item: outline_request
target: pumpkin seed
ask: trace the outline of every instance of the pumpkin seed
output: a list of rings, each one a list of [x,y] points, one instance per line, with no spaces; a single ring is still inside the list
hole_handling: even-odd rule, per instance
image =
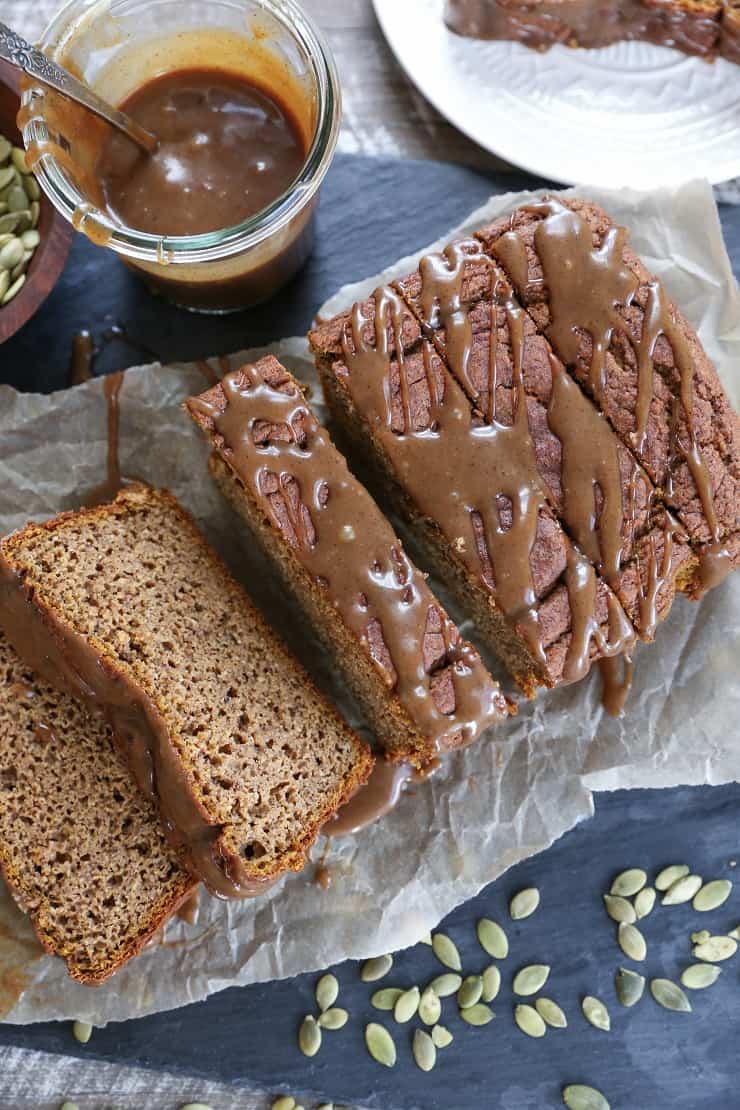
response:
[[[704,885],[694,896],[692,904],[694,910],[698,912],[707,912],[718,908],[726,902],[732,890],[732,883],[728,880],[715,880]]]
[[[740,925],[728,933],[728,936],[736,940],[740,941]]]
[[[9,190],[5,198],[10,212],[19,212],[28,208],[28,198],[25,191],[21,185],[14,185]]]
[[[535,1006],[536,1010],[546,1023],[548,1025],[555,1028],[567,1028],[567,1019],[561,1007],[551,999],[544,997],[536,999]]]
[[[585,1019],[596,1028],[603,1031],[610,1031],[610,1017],[607,1009],[604,1003],[594,996],[586,996],[582,1001],[582,1009]]]
[[[568,1110],[610,1110],[610,1104],[602,1093],[596,1089],[587,1085],[579,1084],[572,1084],[565,1087],[562,1092],[563,1101]]]
[[[197,1103],[191,1103],[185,1104],[178,1109],[180,1110],[212,1110],[212,1107],[208,1104],[199,1102]],[[296,1107],[296,1110],[300,1109]]]
[[[655,905],[657,895],[654,887],[644,887],[636,896],[634,900],[634,907],[637,918],[641,919],[649,915],[652,911]]]
[[[647,876],[644,870],[636,868],[632,868],[621,872],[613,881],[609,893],[615,896],[630,897],[634,895],[644,887],[647,881]]]
[[[431,947],[432,945],[432,939],[431,932],[427,932],[425,935],[420,938],[420,942]]]
[[[634,971],[620,967],[615,977],[616,994],[621,1005],[628,1008],[633,1006],[642,999],[646,982],[645,977]]]
[[[8,205],[4,200],[0,200],[0,215],[7,213],[8,209]]]
[[[8,303],[20,292],[26,281],[26,274],[21,274],[10,286],[0,301],[0,305],[4,305]]]
[[[473,975],[464,979],[457,993],[457,1002],[460,1009],[466,1009],[476,1004],[480,1001],[483,990],[483,981],[481,976]]]
[[[683,904],[692,900],[702,886],[702,881],[701,876],[690,874],[680,878],[670,886],[661,899],[661,904],[667,906]]]
[[[540,894],[537,888],[532,887],[524,889],[515,894],[510,902],[509,909],[510,915],[513,920],[519,920],[524,919],[532,915],[538,907],[540,902]]]
[[[321,1104],[317,1107],[317,1110],[335,1110],[333,1103],[325,1103]]]
[[[66,1101],[61,1104],[60,1110],[80,1110],[79,1104],[75,1102],[70,1101]]]
[[[435,991],[428,987],[422,994],[420,1000],[418,1010],[420,1019],[428,1026],[433,1026],[438,1022],[441,1015],[441,1002]]]
[[[0,165],[3,165],[11,156],[13,147],[9,140],[7,140],[4,136],[0,135]]]
[[[13,165],[18,173],[25,175],[29,174],[30,170],[27,164],[25,150],[19,147],[13,147],[12,149],[11,156]]]
[[[2,303],[2,299],[9,288],[11,283],[11,277],[9,271],[0,271],[0,304]]]
[[[482,1003],[477,1004],[460,1011],[460,1017],[469,1025],[478,1027],[486,1025],[494,1018],[494,1014],[488,1006]]]
[[[371,1004],[377,1009],[384,1011],[392,1011],[398,998],[405,992],[400,988],[389,987],[378,990],[371,997]]]
[[[40,239],[39,233],[34,229],[29,229],[20,236],[25,250],[34,250],[39,245]]]
[[[686,864],[668,866],[661,871],[656,878],[654,885],[657,891],[662,892],[666,891],[676,882],[680,879],[689,875],[690,869]]]
[[[658,978],[650,981],[650,989],[654,998],[662,1007],[675,1012],[691,1012],[691,1006],[687,997],[678,985],[667,979]]]
[[[21,214],[17,212],[8,212],[0,217],[0,234],[9,233],[14,234],[21,224]]]
[[[427,989],[431,989],[440,998],[449,997],[457,993],[462,983],[462,978],[459,974],[446,973],[437,977],[430,982]]]
[[[721,968],[711,964],[697,963],[686,968],[681,975],[681,983],[686,987],[693,990],[704,989],[715,983],[721,973]]]
[[[393,960],[392,956],[387,954],[366,960],[363,965],[360,974],[361,980],[365,982],[372,982],[382,979],[390,970],[393,965]]]
[[[508,939],[503,929],[495,922],[484,917],[477,922],[477,934],[480,945],[489,955],[496,959],[506,959],[509,949]]]
[[[22,239],[14,236],[5,245],[0,248],[0,268],[7,270],[12,270],[22,261],[24,250]]]
[[[271,1110],[295,1110],[296,1103],[294,1098],[288,1094],[277,1098],[271,1105]]]
[[[323,1012],[331,1008],[336,1001],[339,993],[339,985],[335,976],[329,973],[322,976],[316,984],[315,993],[316,1000],[320,1010]]]
[[[514,1014],[515,1022],[521,1031],[530,1037],[537,1038],[543,1037],[546,1033],[547,1029],[544,1019],[542,1017],[533,1006],[526,1004],[519,1004],[515,1007]]]
[[[306,1015],[299,1029],[298,1042],[300,1050],[306,1057],[314,1057],[321,1047],[322,1036],[320,1027],[312,1015]]]
[[[14,166],[10,165],[0,169],[0,190],[4,190],[8,186],[15,181],[16,173]]]
[[[31,227],[36,228],[38,224],[40,215],[40,202],[33,200],[30,205]]]
[[[647,954],[647,946],[643,935],[635,925],[623,923],[618,926],[618,942],[623,951],[629,958],[639,962],[644,961]]]
[[[394,1018],[398,1023],[406,1023],[415,1015],[418,1009],[420,1001],[420,992],[418,987],[414,987],[404,991],[396,1001],[393,1012]]]
[[[73,1023],[73,1034],[76,1040],[82,1044],[87,1044],[92,1036],[93,1027],[90,1023],[78,1020]]]
[[[29,199],[37,201],[40,199],[40,188],[34,176],[29,175],[23,178],[22,184]]]
[[[637,917],[635,908],[632,903],[622,896],[608,895],[603,896],[606,911],[610,918],[616,922],[631,924],[635,922]]]
[[[432,946],[434,953],[439,961],[445,966],[456,972],[460,972],[462,966],[458,950],[455,944],[446,934],[440,933],[435,933],[432,938]]]
[[[530,965],[521,969],[514,978],[512,988],[515,994],[522,996],[530,996],[538,993],[547,981],[550,971],[550,967],[546,965]]]
[[[365,1039],[367,1050],[375,1061],[387,1067],[394,1067],[397,1057],[396,1049],[393,1039],[387,1029],[378,1023],[371,1023],[366,1026],[365,1033]]]
[[[345,1026],[348,1020],[349,1015],[345,1009],[337,1007],[333,1007],[324,1011],[318,1019],[318,1025],[322,1028],[331,1031],[339,1030]]]
[[[739,943],[733,937],[717,935],[710,938],[693,949],[693,955],[696,959],[713,963],[723,961],[735,955]]]
[[[421,1029],[417,1029],[414,1034],[412,1045],[412,1050],[415,1062],[422,1071],[428,1072],[432,1070],[436,1063],[436,1047],[430,1035]]]
[[[431,1036],[436,1048],[444,1048],[448,1046],[453,1042],[454,1038],[447,1028],[438,1024],[432,1029]]]
[[[697,944],[702,944],[709,940],[711,936],[710,930],[702,930],[697,932],[692,933],[691,936],[692,943]]]
[[[501,982],[501,974],[496,964],[492,964],[484,970],[482,977],[482,987],[481,1000],[486,1003],[489,1003],[495,999],[499,993]]]

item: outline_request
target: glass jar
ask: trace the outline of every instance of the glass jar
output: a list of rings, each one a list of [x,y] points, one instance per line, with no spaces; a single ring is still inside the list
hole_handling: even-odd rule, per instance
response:
[[[302,169],[288,190],[260,212],[233,226],[192,236],[159,236],[129,227],[105,207],[96,175],[96,161],[109,132],[107,125],[42,85],[27,79],[19,118],[30,161],[48,198],[71,223],[97,244],[113,250],[157,292],[182,307],[207,312],[228,312],[267,300],[293,276],[310,253],[318,190],[331,162],[337,142],[341,110],[339,82],[334,60],[316,27],[293,0],[69,0],[40,39],[43,51],[84,79],[105,98],[116,105],[154,78],[175,70],[214,68],[239,76],[267,90],[289,106],[301,130],[307,152]]]

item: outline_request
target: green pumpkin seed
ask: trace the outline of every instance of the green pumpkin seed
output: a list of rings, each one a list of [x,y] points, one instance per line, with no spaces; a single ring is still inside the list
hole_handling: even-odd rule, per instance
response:
[[[680,879],[689,875],[691,869],[686,865],[683,864],[679,865],[670,865],[663,869],[657,876],[654,884],[657,891],[662,892],[666,891]]]
[[[388,1030],[383,1026],[377,1023],[371,1023],[366,1026],[365,1033],[365,1042],[369,1053],[375,1061],[387,1067],[392,1067],[396,1064],[397,1054],[395,1044]]]
[[[13,148],[11,143],[4,136],[0,135],[0,166],[1,166],[10,159]]]
[[[30,170],[27,163],[25,150],[19,147],[13,147],[11,155],[13,165],[18,173],[25,175],[29,174]]]
[[[322,1039],[320,1027],[312,1015],[306,1015],[299,1029],[298,1040],[300,1050],[306,1057],[314,1057],[320,1048]]]
[[[634,907],[637,918],[641,919],[649,915],[652,911],[655,905],[657,895],[654,887],[644,887],[636,896],[634,900]]]
[[[419,1017],[426,1025],[433,1026],[438,1022],[441,1015],[441,1003],[439,998],[432,988],[427,987],[422,994],[420,1000],[418,1010]]]
[[[457,994],[457,1002],[460,1009],[466,1009],[476,1004],[480,1001],[483,990],[483,981],[481,976],[473,975],[464,979]]]
[[[7,243],[14,239],[15,237],[12,233],[7,232],[0,234],[0,247],[3,247]]]
[[[503,929],[495,922],[484,917],[477,922],[477,934],[480,945],[490,956],[496,959],[504,959],[508,956],[509,946],[507,937]]]
[[[0,191],[4,190],[7,187],[12,185],[16,178],[16,171],[13,165],[0,168]]]
[[[603,1002],[594,996],[586,996],[582,1001],[582,1009],[584,1016],[588,1022],[596,1028],[603,1031],[610,1031],[610,1017],[607,1008]]]
[[[11,283],[11,277],[9,271],[0,271],[0,304],[2,303],[2,299],[9,288]]]
[[[38,201],[32,201],[30,205],[31,224],[29,225],[33,228],[36,228],[38,224],[40,216],[40,205]]]
[[[739,944],[733,937],[717,935],[710,938],[693,949],[693,956],[698,960],[715,963],[723,961],[735,955]]]
[[[691,936],[692,943],[697,945],[705,943],[710,939],[711,935],[710,930],[702,930],[697,932],[692,933]]]
[[[318,1025],[322,1028],[331,1031],[339,1030],[345,1026],[348,1020],[349,1015],[345,1009],[337,1007],[333,1007],[324,1011],[318,1019]]]
[[[294,1098],[288,1094],[277,1098],[271,1105],[271,1110],[295,1110],[296,1103]]]
[[[510,902],[509,909],[510,915],[513,920],[521,920],[527,918],[533,914],[539,906],[540,900],[540,894],[537,888],[532,887],[524,889],[515,894]]]
[[[432,939],[431,932],[427,932],[425,935],[420,938],[420,942],[428,946],[432,947]]]
[[[432,1070],[436,1063],[436,1047],[431,1036],[426,1032],[418,1028],[414,1034],[412,1045],[412,1052],[417,1066],[423,1071],[428,1072]]]
[[[431,1030],[431,1036],[434,1043],[437,1048],[444,1048],[448,1046],[453,1042],[454,1038],[447,1028],[438,1024]]]
[[[76,1040],[82,1044],[87,1044],[91,1038],[93,1030],[93,1027],[90,1023],[78,1020],[73,1023],[73,1034]]]
[[[30,229],[22,233],[21,238],[22,243],[25,250],[34,250],[39,244],[40,240],[40,236],[37,230],[33,229]]]
[[[693,990],[704,989],[715,983],[721,973],[721,968],[711,964],[698,963],[690,966],[684,970],[681,976],[681,982],[683,986]]]
[[[645,977],[634,971],[620,967],[615,978],[616,993],[620,1004],[626,1008],[630,1008],[640,1001],[643,995],[646,981]]]
[[[542,1037],[546,1034],[547,1028],[544,1020],[533,1006],[526,1004],[519,1004],[515,1007],[514,1014],[514,1018],[517,1025],[522,1032],[531,1037],[536,1038]]]
[[[546,1023],[548,1025],[554,1028],[567,1028],[567,1019],[561,1007],[551,999],[544,997],[536,999],[535,1006],[536,1010]]]
[[[604,895],[603,898],[607,914],[614,922],[633,924],[636,920],[637,916],[636,911],[632,903],[622,896]]]
[[[538,993],[546,983],[550,972],[550,967],[546,965],[530,965],[521,969],[514,978],[512,988],[515,994],[522,996],[530,996]]]
[[[178,1109],[180,1110],[212,1110],[212,1107],[208,1104],[199,1102],[197,1103],[191,1103],[185,1104]],[[300,1110],[297,1107],[296,1110]]]
[[[75,1102],[70,1101],[66,1101],[61,1104],[60,1110],[80,1110],[79,1104]]]
[[[645,885],[647,881],[647,876],[644,870],[636,868],[632,868],[621,872],[613,881],[609,893],[614,896],[631,897],[640,891]]]
[[[360,974],[361,980],[365,982],[373,982],[381,979],[389,972],[393,965],[393,959],[391,955],[383,955],[369,959],[363,964]]]
[[[36,179],[32,174],[23,179],[22,184],[29,200],[38,201],[40,198],[40,188]]]
[[[0,215],[4,214],[8,212],[8,205],[4,200],[0,200]]]
[[[694,910],[698,912],[708,912],[718,908],[726,902],[732,892],[732,883],[728,880],[716,880],[708,883],[701,888],[694,897],[692,904]]]
[[[467,1008],[460,1011],[460,1017],[469,1025],[478,1027],[486,1025],[494,1018],[494,1014],[488,1006],[482,1003],[478,1003],[475,1005]]]
[[[740,941],[740,925],[734,929],[730,931],[727,935],[732,938],[736,940]]]
[[[15,185],[7,192],[6,200],[10,212],[19,212],[28,208],[28,198],[25,191],[21,185]]]
[[[392,1011],[398,998],[405,992],[402,989],[389,987],[376,991],[371,997],[371,1004],[377,1009],[384,1011]]]
[[[435,955],[440,962],[445,966],[456,972],[460,972],[462,966],[458,950],[455,944],[447,935],[440,933],[435,933],[432,938],[432,947]]]
[[[317,1110],[335,1110],[333,1103],[325,1103],[321,1104],[317,1107]]]
[[[339,993],[339,985],[336,977],[329,973],[322,976],[316,984],[315,993],[316,1000],[320,1010],[323,1012],[331,1008],[336,1001]]]
[[[596,1089],[587,1085],[579,1084],[572,1084],[565,1087],[562,1092],[563,1101],[568,1110],[610,1110],[610,1104],[602,1093]]]
[[[10,286],[0,301],[0,305],[4,305],[10,302],[20,291],[23,287],[26,281],[26,274],[21,274]]]
[[[501,975],[499,969],[495,964],[492,964],[484,970],[482,977],[482,987],[481,1000],[486,1003],[489,1003],[495,999],[499,993],[501,982]]]
[[[431,989],[440,998],[449,997],[457,993],[462,983],[462,978],[459,974],[446,973],[437,977],[430,982],[427,989]]]
[[[394,1018],[398,1023],[406,1023],[415,1015],[418,1009],[420,1001],[420,992],[418,986],[404,991],[396,1001],[393,1012]]]
[[[650,990],[656,1002],[666,1009],[676,1012],[691,1012],[691,1006],[687,997],[678,985],[667,979],[658,978],[650,981]]]
[[[623,923],[618,926],[618,942],[625,955],[634,960],[640,962],[645,960],[647,953],[647,946],[643,935],[638,928],[634,925]]]
[[[11,282],[16,281],[21,275],[25,273],[28,267],[28,260],[24,257],[10,272],[10,276]]]
[[[670,906],[684,904],[692,900],[702,886],[702,881],[701,876],[690,874],[680,878],[670,886],[661,899],[661,904],[665,906]]]
[[[24,250],[22,239],[14,236],[10,241],[0,248],[0,268],[7,270],[12,270],[22,261]]]
[[[14,234],[21,223],[21,214],[16,212],[9,212],[0,216],[0,234],[10,233]]]

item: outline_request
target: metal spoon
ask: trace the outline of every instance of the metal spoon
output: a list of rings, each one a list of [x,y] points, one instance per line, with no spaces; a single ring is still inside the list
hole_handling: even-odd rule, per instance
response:
[[[96,94],[89,86],[55,63],[0,21],[0,57],[19,68],[29,76],[49,86],[106,121],[129,137],[136,144],[148,153],[153,153],[158,148],[158,140],[156,136],[136,123],[132,118],[114,108]]]

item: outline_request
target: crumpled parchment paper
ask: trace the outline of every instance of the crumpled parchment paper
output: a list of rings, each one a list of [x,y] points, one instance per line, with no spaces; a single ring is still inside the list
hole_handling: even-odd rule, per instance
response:
[[[313,881],[312,868],[286,878],[257,900],[226,904],[203,894],[196,922],[171,922],[164,939],[185,944],[150,947],[106,985],[91,989],[69,981],[62,962],[40,954],[29,925],[6,892],[0,890],[0,1015],[13,1023],[77,1017],[101,1024],[183,1005],[229,986],[291,975],[413,944],[446,914],[516,862],[539,851],[593,811],[592,790],[740,780],[740,574],[696,605],[679,598],[653,646],[637,646],[635,684],[623,719],[613,721],[600,709],[598,676],[522,704],[519,716],[467,750],[448,758],[439,774],[403,798],[396,810],[359,835],[332,843],[329,863],[335,879],[327,892]],[[184,397],[205,387],[203,375],[195,366],[152,366],[129,369],[121,395],[121,454],[123,473],[171,488],[198,519],[205,532],[289,639],[308,657],[321,658],[305,625],[290,618],[262,563],[239,533],[207,476],[205,446],[179,406]],[[699,332],[737,406],[740,401],[740,294],[730,271],[710,186],[695,182],[675,191],[648,195],[587,191],[632,230],[633,241],[649,266],[658,272]],[[101,481],[106,449],[105,408],[100,380],[52,396],[24,395],[0,386],[0,533],[77,505],[80,493]],[[320,395],[305,339],[288,339],[270,348],[309,383],[320,411]],[[496,196],[465,223],[468,230],[522,202],[529,194]],[[379,276],[340,291],[321,311],[326,315],[376,287]],[[329,673],[322,676],[350,721],[359,723],[351,703]],[[417,256],[394,265],[382,278],[405,273]]]

